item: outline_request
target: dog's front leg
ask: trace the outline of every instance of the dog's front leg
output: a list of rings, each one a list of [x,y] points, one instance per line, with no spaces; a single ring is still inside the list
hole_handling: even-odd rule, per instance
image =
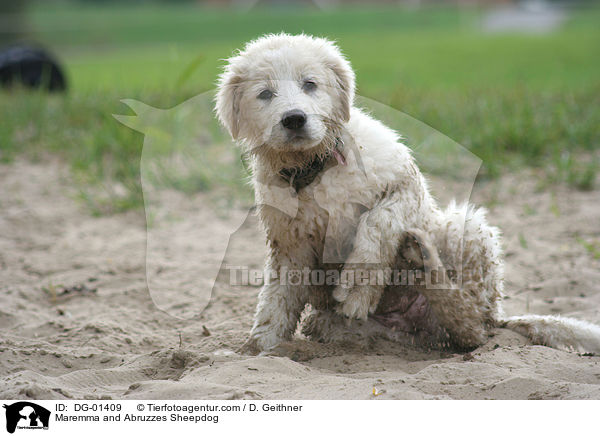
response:
[[[250,337],[241,349],[243,353],[255,354],[273,349],[280,343],[291,339],[308,298],[308,287],[302,276],[302,270],[297,263],[281,256],[271,256],[267,263],[265,270],[269,278],[265,277],[265,282],[258,296],[258,302]]]
[[[340,304],[337,309],[338,313],[350,318],[367,319],[369,313],[374,313],[377,307],[385,286],[378,277],[393,265],[396,255],[399,238],[407,227],[414,225],[418,216],[422,216],[424,212],[415,205],[425,206],[417,198],[421,193],[404,190],[386,193],[382,199],[373,208],[362,215],[359,221],[352,251],[346,260],[344,269],[340,277],[345,279],[346,283],[341,283],[333,290],[333,296]]]

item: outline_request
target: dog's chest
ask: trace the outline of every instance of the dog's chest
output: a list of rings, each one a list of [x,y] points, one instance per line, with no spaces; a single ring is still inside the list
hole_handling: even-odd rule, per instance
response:
[[[360,216],[373,207],[373,195],[367,187],[366,180],[357,180],[356,173],[365,178],[361,172],[355,170],[351,161],[348,167],[337,166],[318,176],[312,183],[296,192],[292,188],[275,185],[260,186],[259,200],[273,207],[263,209],[262,217],[270,240],[274,240],[280,252],[286,252],[295,257],[302,256],[302,247],[317,256],[310,263],[343,263],[352,249]]]
[[[348,195],[333,196],[322,191],[316,192],[308,187],[299,191],[296,195],[289,197],[279,190],[270,189],[271,193],[265,193],[262,204],[269,207],[261,207],[260,214],[267,233],[267,237],[281,253],[286,253],[295,258],[304,257],[302,251],[311,253],[310,263],[342,263],[350,253],[360,216],[366,209],[363,205],[351,200]],[[304,260],[309,261],[307,254]]]
[[[349,254],[352,248],[360,216],[366,209],[362,205],[348,200],[347,196],[321,198],[314,196],[314,192],[306,192],[306,195],[300,195],[299,208],[297,218],[300,226],[309,232],[319,236],[313,240],[317,253],[321,253],[318,263],[343,263]]]

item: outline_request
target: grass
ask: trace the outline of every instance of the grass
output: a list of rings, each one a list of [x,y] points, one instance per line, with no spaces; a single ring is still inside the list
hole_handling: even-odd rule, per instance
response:
[[[519,232],[518,236],[520,245],[523,249],[527,249],[528,247],[527,241],[524,235],[520,232]]]
[[[144,135],[119,124],[111,114],[132,114],[119,100],[130,97],[160,108],[169,108],[212,88],[224,59],[245,42],[266,32],[306,32],[337,39],[357,71],[359,93],[409,114],[465,146],[483,160],[482,176],[493,177],[526,164],[546,168],[551,183],[564,182],[582,189],[593,189],[599,165],[600,126],[600,10],[575,11],[559,31],[541,35],[483,33],[479,28],[481,9],[429,8],[410,10],[394,7],[353,7],[325,12],[314,9],[259,9],[245,12],[203,8],[191,3],[174,6],[89,6],[41,2],[32,8],[29,19],[32,38],[46,42],[65,61],[71,88],[65,96],[16,91],[0,93],[0,159],[7,161],[23,153],[34,159],[44,159],[48,153],[57,154],[69,161],[82,188],[82,197],[98,214],[124,210],[141,205],[139,165]],[[180,187],[187,191],[212,189],[210,176]],[[211,169],[236,181],[241,170],[237,165],[229,168]]]
[[[591,242],[586,241],[580,237],[576,237],[576,241],[581,245],[582,245],[587,252],[591,256],[595,259],[600,259],[600,241],[589,241]]]

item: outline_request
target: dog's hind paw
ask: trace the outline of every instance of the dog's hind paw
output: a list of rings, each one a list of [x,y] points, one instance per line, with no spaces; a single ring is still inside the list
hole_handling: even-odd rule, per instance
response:
[[[333,292],[333,296],[340,304],[336,307],[336,312],[341,315],[353,319],[358,319],[367,320],[369,313],[374,313],[377,307],[382,292],[371,286],[355,286],[349,289],[338,286]]]
[[[410,229],[405,231],[399,245],[399,253],[405,260],[410,262],[416,268],[437,269],[441,264],[437,250],[435,246],[430,239],[429,235],[425,231],[418,229]]]

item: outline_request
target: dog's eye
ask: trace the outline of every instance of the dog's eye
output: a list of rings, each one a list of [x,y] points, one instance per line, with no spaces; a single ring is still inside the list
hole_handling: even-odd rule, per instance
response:
[[[305,92],[309,92],[313,91],[317,88],[317,84],[314,81],[310,80],[306,80],[303,84],[302,88]]]
[[[263,100],[270,100],[274,95],[274,94],[271,90],[265,89],[259,94],[257,98]]]

